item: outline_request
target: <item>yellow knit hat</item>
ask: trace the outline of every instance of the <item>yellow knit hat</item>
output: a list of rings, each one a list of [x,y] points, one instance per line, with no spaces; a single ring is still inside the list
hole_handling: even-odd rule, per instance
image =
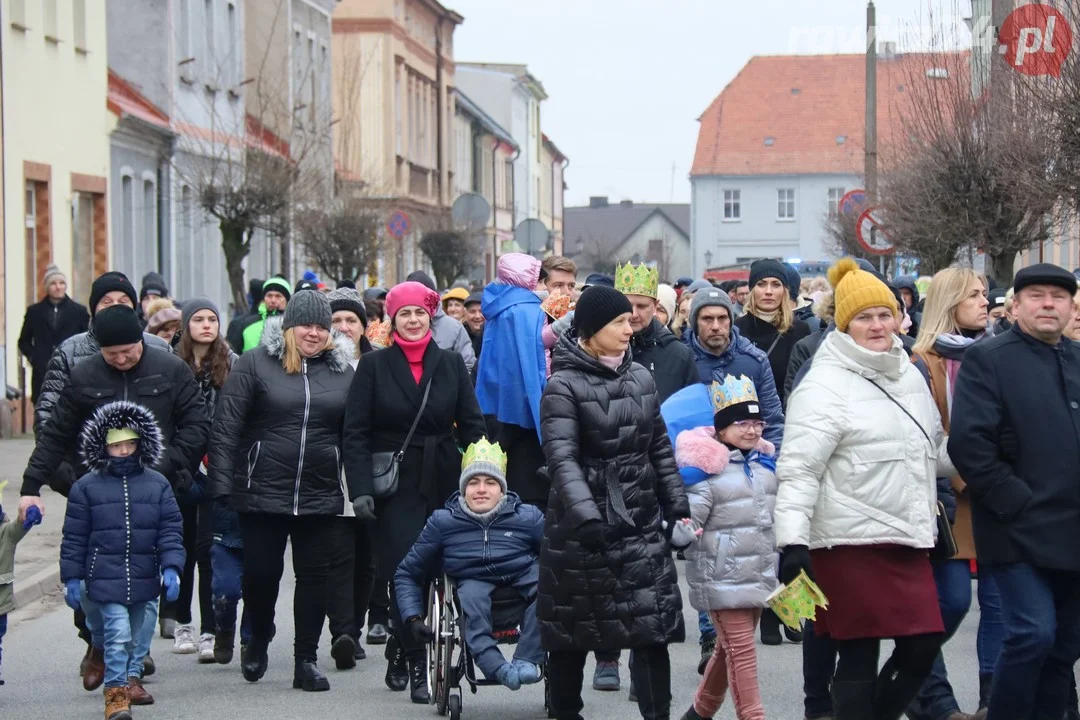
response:
[[[835,324],[840,331],[846,331],[850,322],[859,312],[872,307],[890,307],[895,313],[897,309],[896,298],[886,285],[872,274],[859,268],[855,260],[849,257],[845,257],[836,262],[828,271],[828,279],[834,289],[835,305]]]

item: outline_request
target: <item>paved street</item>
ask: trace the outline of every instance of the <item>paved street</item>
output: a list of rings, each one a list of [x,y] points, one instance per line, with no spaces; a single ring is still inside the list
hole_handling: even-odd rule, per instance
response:
[[[436,716],[433,708],[410,705],[405,695],[390,692],[381,681],[386,662],[373,654],[353,671],[336,672],[328,653],[330,636],[325,636],[320,649],[320,663],[332,683],[329,693],[310,694],[291,689],[292,580],[283,587],[278,608],[278,639],[271,647],[270,671],[261,683],[249,684],[242,679],[237,662],[227,666],[199,666],[193,656],[171,655],[171,641],[156,639],[153,651],[159,670],[147,683],[158,704],[134,710],[136,718],[173,719],[201,716],[266,720],[303,717],[414,720]],[[70,612],[56,593],[13,614],[3,649],[3,671],[7,684],[0,688],[0,717],[22,720],[100,718],[103,705],[101,694],[82,691],[76,669],[83,650],[72,629]],[[768,717],[777,720],[802,720],[800,647],[786,643],[780,648],[759,647],[760,676]],[[514,693],[496,688],[481,688],[475,696],[465,692],[463,717],[479,720],[543,719],[542,689],[533,686]],[[975,630],[979,612],[975,608],[946,653],[958,693],[966,709],[973,709],[977,694],[977,671],[975,661]],[[673,718],[678,718],[690,701],[698,679],[696,672],[697,642],[672,646],[674,698]],[[626,693],[604,694],[585,690],[585,718],[611,720],[638,717],[635,707],[627,702]],[[728,720],[736,716],[728,703],[716,717]],[[695,618],[687,612],[688,626],[696,628]]]

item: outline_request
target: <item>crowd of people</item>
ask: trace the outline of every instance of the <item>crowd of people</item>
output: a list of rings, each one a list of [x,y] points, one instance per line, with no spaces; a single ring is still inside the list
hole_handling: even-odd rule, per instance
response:
[[[794,267],[769,258],[752,263],[747,280],[719,284],[687,278],[663,285],[654,266],[627,264],[579,283],[572,260],[510,253],[499,258],[495,280],[482,288],[438,288],[421,270],[389,289],[277,276],[251,283],[251,305],[228,322],[209,298],[174,300],[157,274],[144,276],[140,291],[120,272],[106,272],[92,283],[88,309],[69,298],[61,270],[46,270],[43,301],[29,308],[18,346],[32,368],[36,445],[25,470],[18,513],[0,524],[0,640],[6,629],[15,543],[42,517],[45,486],[68,498],[59,563],[65,597],[86,650],[79,669],[85,690],[104,688],[106,720],[129,720],[132,706],[155,702],[141,681],[157,670],[149,651],[156,633],[203,664],[238,661],[244,679],[255,683],[267,675],[286,548],[292,546],[295,689],[325,692],[331,683],[318,664],[318,642],[328,622],[334,665],[345,672],[368,657],[363,644],[384,646],[386,686],[429,703],[426,586],[445,572],[463,610],[463,640],[482,675],[513,691],[546,678],[552,717],[580,720],[587,654],[595,655],[594,689],[619,691],[624,650],[631,697],[646,720],[673,717],[669,644],[685,641],[679,558],[698,619],[701,682],[682,720],[713,718],[729,694],[739,720],[766,718],[757,676],[758,644],[802,643],[806,720],[1076,720],[1074,665],[1080,656],[1080,300],[1075,274],[1044,263],[1020,270],[1007,292],[971,269],[949,268],[925,279],[884,277],[865,261],[843,258],[823,277],[802,279]],[[949,683],[942,649],[971,608],[973,559],[977,563],[979,707],[963,712]],[[781,624],[768,599],[805,573],[829,600],[801,630]],[[519,643],[508,661],[493,635],[492,598],[501,589],[524,603]],[[895,647],[879,668],[881,639]]]

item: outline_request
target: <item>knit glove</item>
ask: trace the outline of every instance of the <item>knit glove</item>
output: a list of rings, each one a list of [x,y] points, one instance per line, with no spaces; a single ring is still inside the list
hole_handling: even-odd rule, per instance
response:
[[[73,610],[78,610],[81,604],[81,581],[78,579],[69,579],[65,584],[65,603]]]
[[[162,581],[166,591],[165,596],[167,601],[172,602],[177,601],[180,590],[180,579],[178,571],[174,568],[170,567],[164,570]]]
[[[782,549],[782,557],[780,571],[780,580],[784,585],[791,584],[804,569],[812,581],[813,577],[809,548],[805,545],[790,545]]]
[[[23,523],[23,527],[24,531],[29,531],[32,527],[41,523],[42,521],[42,515],[41,511],[37,506],[31,505],[27,510],[25,514],[25,519]]]
[[[194,483],[194,479],[190,471],[184,468],[180,468],[176,473],[176,479],[174,491],[178,497],[189,491],[192,487]]]
[[[702,529],[695,530],[689,518],[674,520],[671,524],[665,523],[669,541],[673,548],[677,550],[682,550],[688,547],[702,534]]]
[[[426,624],[422,618],[415,616],[408,621],[408,627],[412,635],[418,644],[422,645],[426,645],[435,638],[435,634],[431,628]]]
[[[575,314],[575,311],[570,311],[565,315],[551,324],[551,328],[557,337],[561,337],[572,326]]]
[[[600,552],[605,548],[604,529],[603,522],[597,518],[586,522],[577,528],[576,535],[576,539],[582,547],[591,552]]]
[[[361,495],[352,501],[353,506],[355,513],[357,519],[364,521],[375,521],[376,517],[374,507],[374,500],[372,496],[368,495]]]
[[[72,465],[65,461],[60,464],[48,483],[51,489],[64,497],[68,497],[70,490],[78,478]]]

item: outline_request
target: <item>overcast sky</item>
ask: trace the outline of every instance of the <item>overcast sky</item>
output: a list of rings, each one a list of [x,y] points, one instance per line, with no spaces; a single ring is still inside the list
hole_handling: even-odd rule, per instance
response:
[[[753,55],[772,54],[858,52],[865,50],[865,0],[751,0],[477,0],[441,0],[466,18],[455,32],[455,60],[525,63],[551,96],[542,106],[542,129],[569,158],[567,206],[586,204],[592,194],[644,202],[689,202],[689,173],[698,132],[697,118]],[[960,18],[970,10],[970,0],[877,0],[879,41],[897,41],[901,49],[925,48],[935,20],[947,19],[949,44],[970,42]]]

